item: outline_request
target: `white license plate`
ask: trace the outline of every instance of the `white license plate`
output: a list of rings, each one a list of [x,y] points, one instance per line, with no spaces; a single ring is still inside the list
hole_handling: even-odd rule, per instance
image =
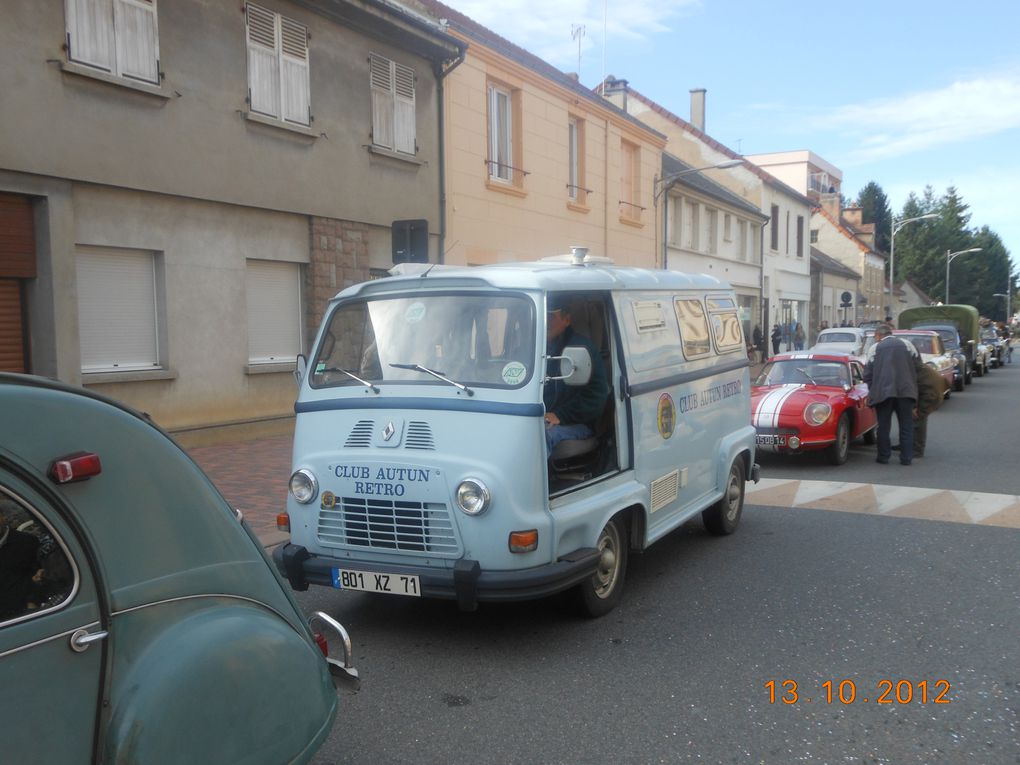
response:
[[[785,446],[787,442],[787,437],[784,435],[756,435],[756,445],[777,446]]]
[[[358,571],[333,568],[332,573],[333,586],[339,589],[420,597],[421,593],[418,576],[414,576]]]

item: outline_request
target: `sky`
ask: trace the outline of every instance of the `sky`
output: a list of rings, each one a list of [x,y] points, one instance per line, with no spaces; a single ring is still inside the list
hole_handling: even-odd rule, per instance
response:
[[[628,80],[630,86],[684,119],[690,119],[690,89],[706,88],[706,133],[742,155],[808,149],[843,171],[843,194],[852,200],[870,180],[881,185],[896,215],[911,192],[920,196],[929,184],[940,197],[952,185],[970,209],[969,228],[989,227],[1001,237],[1015,265],[1020,262],[1020,5],[1012,0],[927,0],[859,0],[855,3],[736,0],[445,0],[448,5],[562,70],[579,73],[582,84],[594,88],[605,74]]]

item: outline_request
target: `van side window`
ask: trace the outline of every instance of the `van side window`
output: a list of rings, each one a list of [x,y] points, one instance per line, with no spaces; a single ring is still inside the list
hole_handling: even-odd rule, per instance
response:
[[[74,590],[75,572],[63,547],[49,527],[28,505],[10,495],[0,486],[0,623],[35,613],[47,611],[66,601]]]
[[[704,309],[700,301],[696,299],[677,299],[674,305],[679,324],[683,351],[686,358],[690,359],[704,356],[711,352],[708,326]]]
[[[741,327],[737,313],[733,310],[719,313],[715,313],[711,316],[716,345],[719,352],[724,352],[744,347]]]

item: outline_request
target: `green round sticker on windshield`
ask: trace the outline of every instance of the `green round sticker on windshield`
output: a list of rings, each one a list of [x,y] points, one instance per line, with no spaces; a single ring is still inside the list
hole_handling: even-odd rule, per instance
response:
[[[523,381],[527,372],[527,368],[521,362],[509,362],[503,368],[501,374],[503,381],[508,385],[517,385]]]
[[[411,304],[405,311],[405,320],[409,323],[417,323],[424,319],[426,314],[426,308],[424,303],[419,301]]]

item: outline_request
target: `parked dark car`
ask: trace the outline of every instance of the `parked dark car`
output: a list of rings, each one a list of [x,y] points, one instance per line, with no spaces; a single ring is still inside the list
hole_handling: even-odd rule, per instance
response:
[[[349,639],[341,626],[323,613],[311,618],[324,631],[315,633],[239,512],[232,509],[192,460],[144,415],[82,389],[24,375],[0,374],[0,713],[3,763],[301,763],[309,761],[331,730],[338,702],[332,678],[351,676]],[[331,638],[345,658],[327,658]]]
[[[993,326],[987,326],[982,328],[981,333],[981,341],[988,346],[991,358],[991,364],[995,367],[1001,367],[1005,362],[1005,357],[1006,345],[1004,340],[1000,335],[998,330]]]

